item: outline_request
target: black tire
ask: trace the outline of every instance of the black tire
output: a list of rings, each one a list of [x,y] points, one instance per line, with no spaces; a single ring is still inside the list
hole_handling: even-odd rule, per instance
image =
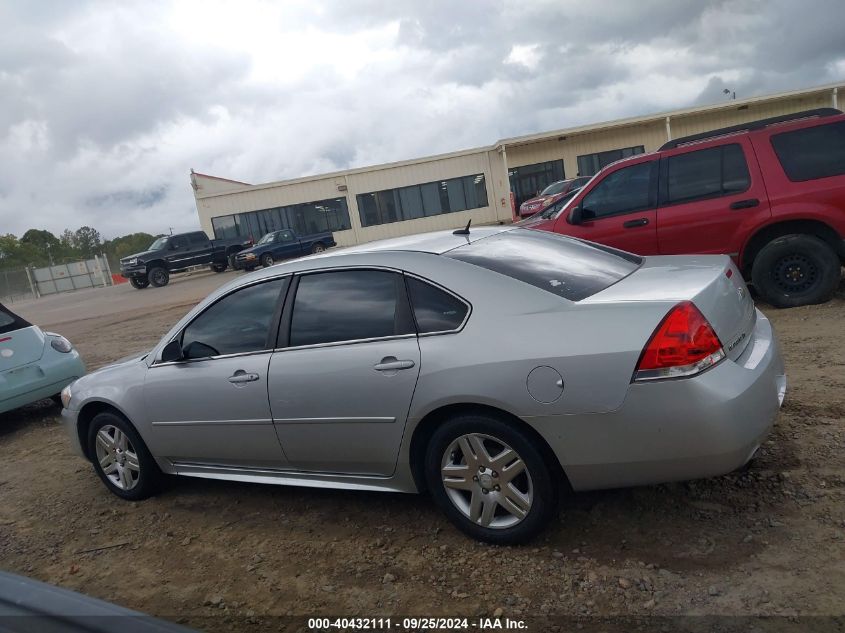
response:
[[[146,278],[136,277],[132,277],[128,279],[132,287],[138,289],[143,289],[147,288],[150,284],[150,280]]]
[[[219,262],[217,263],[213,263],[210,267],[213,272],[218,273],[222,273],[226,271],[228,267],[228,262]]]
[[[251,266],[245,266],[244,269],[247,272],[251,272],[255,270],[255,266]]]
[[[150,284],[155,287],[161,287],[166,286],[169,282],[169,272],[164,267],[154,267],[148,273],[148,279]]]
[[[457,416],[442,423],[429,441],[425,458],[425,473],[427,485],[436,503],[448,518],[462,531],[473,538],[495,544],[508,545],[524,543],[535,537],[556,514],[558,507],[558,487],[553,476],[554,471],[545,460],[541,450],[532,438],[509,422],[487,414],[481,413]],[[525,465],[525,472],[511,482],[517,489],[526,490],[531,501],[526,514],[520,519],[510,513],[497,501],[505,497],[496,483],[504,481],[508,468],[503,468],[501,473],[490,469],[476,471],[476,466],[463,455],[456,455],[462,450],[451,447],[461,436],[482,436],[486,448],[499,451],[504,447],[512,448]],[[452,459],[456,467],[468,466],[466,473],[473,472],[473,481],[465,480],[472,490],[448,491],[441,477],[441,466]],[[464,512],[472,512],[472,498],[480,493],[481,504],[489,503],[487,499],[495,501],[493,522],[517,520],[516,524],[486,527],[479,523],[484,520],[483,514],[476,523]],[[466,507],[460,510],[449,494],[456,495]]]
[[[271,266],[275,263],[273,257],[270,253],[266,253],[261,256],[260,261],[261,265],[266,268]]]
[[[312,245],[311,252],[313,254],[323,252],[326,250],[326,246],[319,242]]]
[[[839,258],[829,244],[815,236],[803,234],[793,234],[776,238],[763,247],[754,260],[752,268],[752,281],[757,291],[766,302],[777,308],[785,308],[826,302],[830,299],[840,283],[841,275],[841,264]]]
[[[57,406],[61,408],[63,407],[63,403],[61,398],[61,394],[55,394],[50,397],[50,398],[56,406]]]
[[[124,499],[136,501],[144,499],[156,493],[160,486],[162,474],[139,434],[129,422],[119,414],[107,411],[97,414],[90,423],[87,441],[88,452],[95,471],[106,486],[112,493]],[[116,484],[104,470],[98,455],[98,435],[102,429],[107,436],[114,438],[111,429],[117,429],[123,433],[128,440],[126,446],[132,449],[122,453],[125,462],[123,468],[127,469],[132,462],[128,456],[133,454],[137,459],[138,469],[137,476],[129,477],[134,483],[126,489]],[[119,461],[121,452],[113,453],[112,461]],[[101,450],[110,452],[104,445]],[[119,479],[123,479],[118,474],[112,474]]]

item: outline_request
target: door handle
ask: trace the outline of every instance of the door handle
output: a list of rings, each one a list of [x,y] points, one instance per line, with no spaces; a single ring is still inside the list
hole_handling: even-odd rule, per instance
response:
[[[229,382],[235,384],[241,384],[255,381],[259,380],[259,375],[255,373],[248,373],[243,370],[237,370],[232,376],[228,378]]]
[[[640,219],[629,220],[624,222],[623,225],[624,228],[633,228],[641,226],[649,225],[649,220],[646,218],[638,218]]]
[[[411,360],[398,360],[394,357],[384,357],[381,362],[374,365],[374,370],[379,371],[392,371],[409,369],[415,367],[415,362]]]
[[[749,199],[737,201],[730,204],[730,209],[735,210],[755,207],[760,205],[759,199],[753,198]]]

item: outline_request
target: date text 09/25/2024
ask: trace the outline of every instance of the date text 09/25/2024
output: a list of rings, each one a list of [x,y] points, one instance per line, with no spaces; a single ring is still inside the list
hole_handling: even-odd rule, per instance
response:
[[[316,631],[415,631],[438,630],[474,630],[483,631],[506,630],[527,630],[527,625],[524,620],[498,617],[462,618],[422,617],[406,617],[401,619],[385,617],[354,617],[352,618],[309,618],[308,625],[309,630]]]

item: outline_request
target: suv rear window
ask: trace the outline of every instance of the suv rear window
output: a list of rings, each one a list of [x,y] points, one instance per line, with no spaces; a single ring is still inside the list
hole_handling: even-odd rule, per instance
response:
[[[579,301],[599,292],[626,277],[640,266],[642,258],[616,249],[571,238],[549,232],[524,229],[514,229],[461,246],[445,253],[445,256],[476,265],[524,282],[571,301]]]
[[[798,182],[845,174],[845,122],[838,122],[772,135],[771,142],[774,150],[789,180]]]

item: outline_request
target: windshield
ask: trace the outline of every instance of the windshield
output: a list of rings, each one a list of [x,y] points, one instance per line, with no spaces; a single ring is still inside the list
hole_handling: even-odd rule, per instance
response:
[[[554,195],[564,190],[569,181],[559,181],[551,184],[542,191],[540,195],[546,196],[547,195]]]
[[[269,243],[273,241],[276,235],[276,233],[269,233],[267,234],[266,234],[259,240],[258,245],[263,244]]]
[[[152,251],[157,250],[164,250],[168,243],[168,237],[160,237],[153,242],[148,249],[148,250]]]
[[[559,200],[557,202],[541,212],[537,214],[537,217],[544,219],[550,219],[557,216],[568,204],[580,190],[580,188],[571,191],[566,194]]]

